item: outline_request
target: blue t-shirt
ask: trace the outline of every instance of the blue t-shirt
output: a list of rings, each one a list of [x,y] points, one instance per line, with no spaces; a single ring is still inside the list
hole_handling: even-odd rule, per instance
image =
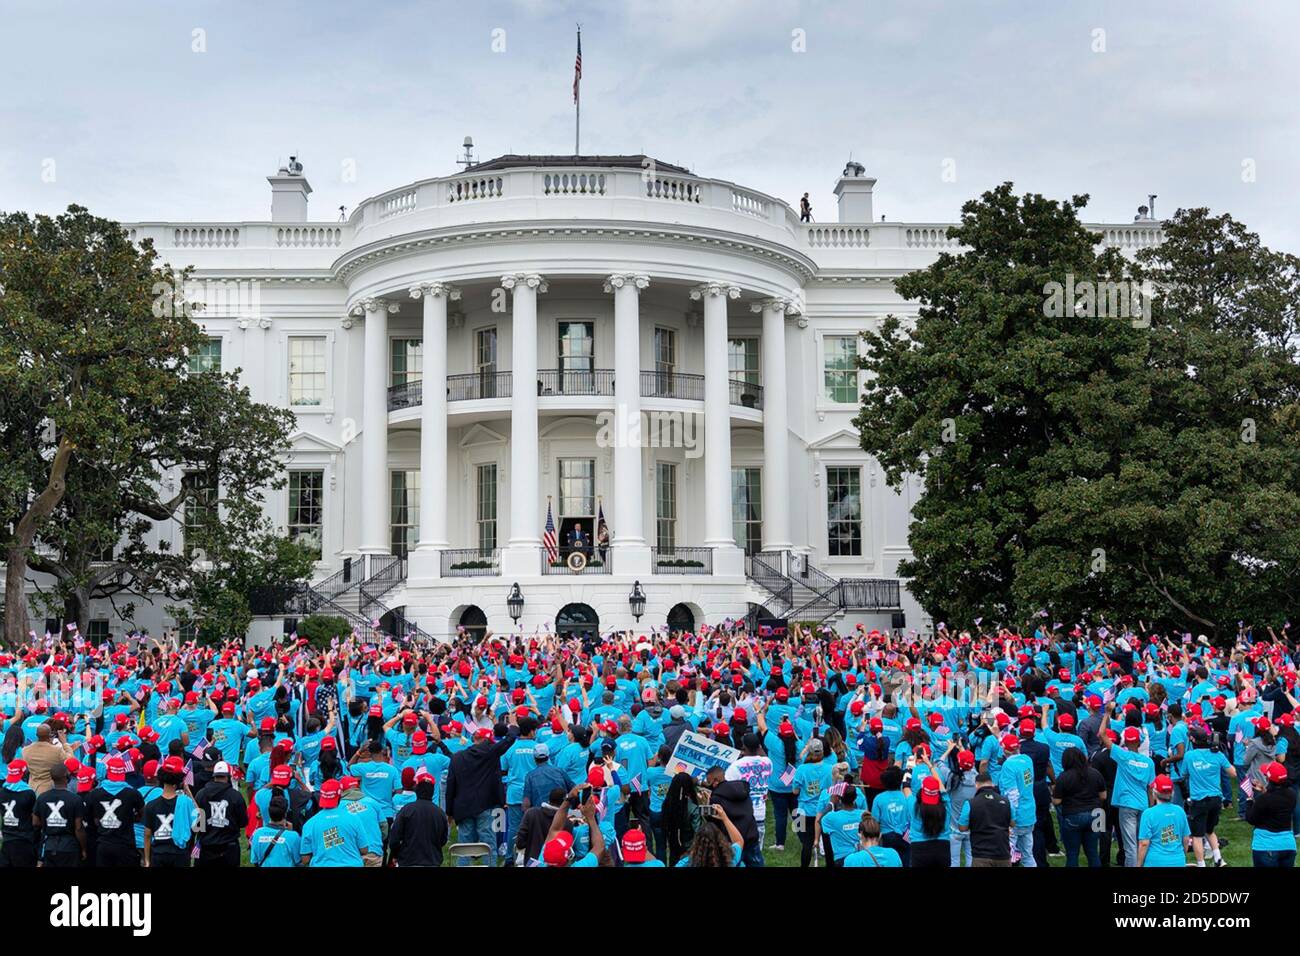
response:
[[[1221,772],[1230,766],[1226,756],[1221,752],[1197,748],[1189,751],[1182,762],[1182,766],[1187,776],[1189,788],[1189,797],[1192,801],[1210,798],[1222,798]]]
[[[912,805],[914,797],[906,796],[900,791],[885,791],[876,796],[872,805],[872,814],[880,824],[882,833],[905,834],[912,818]]]
[[[302,845],[300,835],[291,829],[264,826],[255,831],[250,842],[250,860],[256,866],[277,868],[288,867],[295,867],[300,864]]]
[[[1024,754],[1017,753],[1007,758],[1003,764],[998,777],[998,785],[1001,792],[1012,805],[1014,825],[1020,827],[1031,826],[1035,824],[1037,816],[1033,792],[1033,763],[1031,758]]]
[[[362,792],[374,801],[383,819],[391,819],[395,813],[393,802],[393,795],[401,790],[401,773],[390,763],[372,761],[353,766],[354,775],[360,779]]]
[[[799,811],[809,816],[814,816],[820,812],[828,800],[827,792],[832,782],[834,764],[824,759],[815,763],[804,763],[797,768],[792,784],[792,791],[796,793]]]
[[[1155,765],[1152,759],[1138,752],[1112,747],[1112,756],[1117,765],[1117,770],[1112,801],[1112,806],[1141,810],[1145,810],[1149,805],[1147,789],[1155,777]]]
[[[869,849],[862,849],[850,854],[844,859],[843,866],[855,868],[872,867],[902,868],[901,858],[895,850],[887,847],[876,846]]]
[[[1185,840],[1191,835],[1186,815],[1182,808],[1171,803],[1158,803],[1143,811],[1140,821],[1138,837],[1140,841],[1150,841],[1144,861],[1144,867],[1184,867],[1186,863]]]
[[[301,841],[301,854],[310,855],[309,865],[313,867],[359,867],[364,865],[362,855],[366,850],[379,852],[379,845],[371,845],[363,833],[360,821],[341,806],[320,811],[309,819],[304,826]]]
[[[843,860],[857,849],[858,841],[858,827],[864,811],[859,808],[843,808],[825,813],[821,819],[822,832],[829,836],[832,852],[836,860]]]

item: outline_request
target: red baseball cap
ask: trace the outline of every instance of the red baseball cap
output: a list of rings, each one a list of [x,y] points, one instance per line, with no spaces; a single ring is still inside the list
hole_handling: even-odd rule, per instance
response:
[[[332,750],[337,750],[337,740],[332,737],[326,737],[321,740],[320,747],[321,750],[329,749]]]
[[[16,783],[21,781],[23,776],[27,773],[28,767],[27,763],[21,759],[16,759],[8,763],[6,779],[6,783]]]
[[[1073,715],[1069,713],[1064,713],[1058,716],[1058,725],[1062,728],[1068,729],[1075,727],[1075,719]]]
[[[1276,762],[1270,762],[1262,768],[1262,772],[1268,781],[1273,784],[1282,784],[1286,782],[1288,778],[1288,774],[1286,768],[1283,764]]]
[[[77,774],[77,792],[81,793],[90,791],[94,789],[97,782],[96,773],[93,767],[87,766],[82,766]]]
[[[572,834],[567,831],[561,831],[558,835],[546,843],[543,849],[542,858],[548,867],[559,867],[566,866],[570,861],[574,839]]]
[[[1168,775],[1160,774],[1155,777],[1153,783],[1153,788],[1157,793],[1164,794],[1169,794],[1173,792],[1173,781]]]
[[[324,782],[319,790],[318,799],[320,807],[326,809],[337,807],[339,803],[342,790],[341,782],[337,779],[331,779]]]
[[[290,782],[292,778],[291,770],[287,764],[281,764],[273,769],[270,776],[271,784],[275,786],[287,786]]]
[[[1135,726],[1124,727],[1122,737],[1123,743],[1139,743],[1141,740],[1141,730]]]
[[[639,829],[634,828],[626,831],[622,840],[622,856],[625,862],[634,863],[644,863],[647,855],[647,843],[645,834]]]
[[[170,773],[184,773],[184,763],[180,757],[174,755],[166,757],[161,766],[161,770]]]
[[[972,751],[966,750],[962,750],[957,753],[958,767],[964,771],[975,768],[976,759],[975,755]]]
[[[606,780],[604,768],[598,765],[590,768],[587,779],[587,783],[594,788],[606,788]]]
[[[112,756],[106,762],[106,767],[107,779],[111,781],[124,781],[126,773],[126,762],[121,756]]]
[[[928,722],[932,728],[938,727],[944,723],[944,719],[943,715],[936,711],[930,713],[928,717]]]
[[[1022,736],[1029,737],[1034,736],[1037,726],[1034,720],[1026,719],[1021,721],[1019,727],[1019,731]]]
[[[259,732],[274,732],[276,725],[275,719],[271,717],[264,717],[259,723]]]
[[[1001,742],[1002,748],[1007,751],[1018,749],[1020,743],[1019,738],[1010,734],[1008,734],[1002,737]]]
[[[926,805],[933,805],[939,803],[941,798],[941,792],[940,782],[938,778],[934,776],[929,776],[923,781],[921,789],[921,802]]]

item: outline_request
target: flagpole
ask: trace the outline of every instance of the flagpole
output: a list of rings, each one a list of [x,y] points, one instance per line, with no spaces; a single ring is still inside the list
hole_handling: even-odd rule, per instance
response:
[[[575,156],[580,155],[580,81],[581,75],[580,71],[581,49],[581,25],[577,24],[577,30],[578,68],[579,72],[575,82],[574,96],[575,100]]]

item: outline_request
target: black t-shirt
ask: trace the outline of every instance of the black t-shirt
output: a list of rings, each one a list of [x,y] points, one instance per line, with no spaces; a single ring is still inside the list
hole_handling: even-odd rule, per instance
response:
[[[125,847],[135,847],[134,825],[143,813],[144,801],[140,793],[132,787],[124,787],[113,794],[100,785],[86,796],[88,818],[94,828],[94,833],[98,842],[105,845]]]
[[[1106,790],[1106,783],[1101,773],[1092,767],[1066,770],[1056,778],[1054,797],[1061,800],[1060,809],[1062,814],[1069,814],[1089,812],[1102,806],[1101,793]]]
[[[185,854],[189,845],[190,836],[186,834],[186,839],[179,847],[173,840],[173,826],[176,809],[176,796],[169,798],[158,796],[146,805],[144,815],[144,825],[151,835],[151,852],[155,854],[170,855],[180,855]]]
[[[36,797],[35,791],[28,789],[15,791],[4,786],[0,791],[0,832],[5,840],[20,840],[31,841],[34,837],[34,829],[32,818]]]
[[[199,844],[204,847],[222,847],[237,843],[240,831],[248,824],[247,807],[243,797],[230,784],[213,781],[195,795],[195,801],[199,810],[202,826],[198,834]]]
[[[84,806],[80,797],[67,789],[53,788],[37,797],[33,810],[34,815],[42,821],[43,853],[79,851],[80,845],[76,837],[76,820],[84,818]]]

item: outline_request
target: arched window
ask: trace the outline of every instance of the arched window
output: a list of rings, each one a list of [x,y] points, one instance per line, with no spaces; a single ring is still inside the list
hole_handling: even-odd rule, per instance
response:
[[[688,605],[680,603],[673,606],[669,611],[667,617],[667,625],[670,632],[693,632],[696,624],[694,613]]]
[[[457,624],[464,629],[467,635],[475,639],[480,639],[484,637],[487,624],[486,615],[480,607],[471,604],[463,610]]]
[[[589,605],[576,603],[563,606],[557,614],[555,625],[557,634],[562,637],[597,638],[599,629],[599,619],[597,614]]]

